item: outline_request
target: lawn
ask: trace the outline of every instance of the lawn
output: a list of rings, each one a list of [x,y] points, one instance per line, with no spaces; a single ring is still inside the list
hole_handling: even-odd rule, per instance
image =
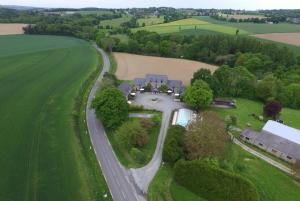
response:
[[[155,125],[157,126],[152,127],[149,132],[149,143],[143,147],[138,149],[145,155],[146,160],[142,163],[141,163],[135,160],[130,154],[128,150],[126,150],[119,144],[114,135],[114,133],[108,133],[107,135],[114,150],[114,151],[122,165],[123,165],[128,168],[135,168],[142,167],[149,163],[152,158],[156,148],[158,136],[160,131],[160,125]],[[161,113],[159,112],[155,112],[151,111],[146,113],[157,115],[161,118]],[[130,119],[126,121],[141,121],[141,118],[128,118]]]
[[[161,24],[149,26],[138,28],[132,29],[134,32],[140,30],[144,30],[156,32],[160,34],[172,33],[183,32],[181,31],[192,30],[203,30],[217,32],[233,35],[236,34],[236,28],[211,23],[206,21],[194,18],[189,18],[187,19],[186,19],[175,21],[168,23]],[[242,30],[240,30],[240,34],[247,34],[247,32]]]
[[[160,17],[154,16],[147,16],[144,18],[139,18],[137,21],[140,27],[141,26],[142,26],[144,22],[146,26],[154,25],[156,24],[160,24],[164,22],[164,16],[158,16]]]
[[[254,156],[241,149],[236,144],[231,144],[224,161],[221,163],[221,167],[229,171],[242,175],[254,183],[257,189],[260,197],[260,201],[282,201],[284,200],[295,201],[299,200],[300,194],[300,184],[291,177],[283,172]],[[187,200],[192,201],[204,201],[205,199],[201,198],[182,186],[176,183],[173,179],[173,168],[165,164],[159,170],[150,185],[148,191],[148,201],[183,201]]]
[[[251,116],[252,112],[258,115],[262,115],[263,113],[263,105],[262,103],[250,100],[238,98],[237,100],[236,98],[237,104],[237,108],[233,109],[212,108],[211,110],[215,111],[219,114],[224,118],[229,115],[236,115],[238,119],[238,127],[242,128],[243,129],[247,127],[247,123],[250,123],[252,128],[257,131],[260,131],[263,126],[264,126],[264,122],[258,120]],[[281,117],[284,121],[286,125],[299,129],[300,129],[300,111],[295,109],[283,108],[282,112],[281,113]]]
[[[131,20],[132,16],[128,15],[124,15],[123,17],[119,18],[112,19],[108,20],[104,20],[100,22],[100,25],[105,27],[106,26],[108,25],[114,28],[116,28],[120,27],[121,24],[127,22]]]
[[[108,193],[107,200],[111,200],[108,190],[93,152],[87,149],[91,146],[88,135],[82,136],[82,132],[75,132],[73,121],[75,99],[78,95],[82,85],[88,77],[98,69],[100,64],[97,52],[90,44],[81,40],[67,37],[47,36],[27,36],[6,36],[0,37],[0,109],[1,113],[0,120],[0,179],[0,200],[104,200],[103,195]]]
[[[193,18],[198,19],[205,21],[209,23],[216,24],[224,26],[232,27],[236,29],[237,28],[241,30],[247,31],[250,35],[254,34],[273,33],[281,33],[296,32],[300,32],[300,25],[291,24],[287,23],[271,24],[261,23],[263,24],[257,23],[248,23],[242,22],[244,23],[238,23],[222,21],[216,20],[207,16],[198,16]]]

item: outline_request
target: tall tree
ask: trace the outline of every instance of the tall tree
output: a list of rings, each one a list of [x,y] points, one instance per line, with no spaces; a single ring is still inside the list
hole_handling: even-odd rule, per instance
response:
[[[213,96],[213,92],[212,91],[207,83],[201,80],[196,80],[192,85],[187,87],[184,93],[183,98],[186,103],[192,107],[193,107],[196,109],[204,108],[209,106],[211,104]]]
[[[189,160],[193,160],[202,158],[207,157],[221,157],[225,153],[226,143],[229,140],[228,135],[225,130],[225,123],[216,113],[212,112],[204,112],[199,114],[195,121],[191,123],[188,129],[184,138],[184,141],[187,152],[187,157]]]
[[[123,123],[128,117],[128,111],[129,109],[126,98],[124,96],[121,91],[116,88],[112,87],[113,88],[106,88],[102,90],[98,93],[96,97],[93,101],[92,106],[96,111],[97,116],[102,122],[105,127],[105,128],[110,129],[110,130],[115,129]]]

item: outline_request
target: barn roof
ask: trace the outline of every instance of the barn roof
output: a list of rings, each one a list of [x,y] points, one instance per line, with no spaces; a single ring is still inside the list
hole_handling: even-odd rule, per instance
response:
[[[125,95],[123,96],[128,96],[131,91],[131,87],[128,82],[122,82],[124,83],[120,83],[122,84],[118,87],[120,91]]]
[[[300,131],[296,129],[285,125],[277,122],[275,121],[269,120],[265,125],[262,130],[269,133],[296,143],[300,145]]]

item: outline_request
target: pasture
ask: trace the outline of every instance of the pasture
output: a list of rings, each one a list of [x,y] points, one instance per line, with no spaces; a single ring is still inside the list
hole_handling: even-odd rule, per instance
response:
[[[196,33],[198,29],[199,30],[203,30],[217,32],[233,35],[235,35],[237,29],[233,27],[225,26],[217,24],[213,24],[209,22],[195,18],[189,18],[187,19],[186,19],[175,21],[168,23],[161,24],[149,26],[138,28],[132,29],[134,32],[140,30],[144,30],[156,32],[160,34],[172,33],[176,33],[188,30],[195,30]],[[241,29],[239,34],[247,34],[247,32]]]
[[[9,35],[22,34],[24,33],[23,28],[24,27],[28,25],[26,24],[20,24],[14,23],[8,24],[4,23],[0,23],[0,35]]]
[[[132,16],[126,15],[122,16],[124,17],[107,20],[104,20],[100,22],[100,26],[110,26],[114,28],[116,28],[120,27],[121,24],[127,22],[131,20]]]
[[[148,26],[158,24],[164,23],[164,17],[162,16],[156,17],[158,16],[147,16],[144,18],[139,18],[137,21],[140,27],[141,26],[142,26],[144,22],[146,26]]]
[[[117,68],[116,75],[118,79],[125,80],[132,80],[135,78],[145,77],[146,74],[162,74],[167,75],[171,79],[175,79],[182,80],[185,85],[189,84],[194,72],[201,68],[205,68],[209,69],[213,72],[218,68],[212,65],[200,62],[182,59],[166,58],[149,56],[145,56],[123,53],[114,53],[115,58],[117,62],[118,67]]]
[[[1,132],[0,139],[0,200],[79,200],[101,200],[108,191],[97,162],[92,164],[89,158],[94,157],[93,152],[83,149],[82,140],[90,141],[88,135],[75,133],[73,122],[73,113],[75,98],[79,92],[82,84],[100,64],[96,50],[87,42],[73,38],[53,36],[22,36],[0,36],[0,43],[0,128]]]
[[[208,22],[213,24],[225,26],[233,28],[242,30],[246,32],[250,35],[256,34],[273,33],[285,33],[296,32],[300,32],[300,25],[291,24],[287,23],[272,24],[260,23],[248,23],[242,22],[244,23],[238,23],[222,21],[216,20],[207,16],[198,16],[193,18]]]
[[[257,38],[269,40],[277,42],[284,43],[292,45],[300,46],[300,32],[298,33],[279,33],[261,34],[257,34],[253,36],[256,37],[258,37]]]
[[[226,18],[229,19],[234,18],[232,19],[242,20],[254,18],[262,19],[266,18],[265,16],[261,15],[254,15],[238,14],[224,14],[220,13],[219,15],[221,15],[221,16]]]

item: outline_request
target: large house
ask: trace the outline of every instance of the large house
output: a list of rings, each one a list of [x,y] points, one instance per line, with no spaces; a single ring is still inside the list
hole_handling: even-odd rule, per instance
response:
[[[258,147],[284,160],[289,162],[294,163],[298,160],[300,160],[300,131],[282,124],[275,121],[269,120],[263,128],[261,132],[256,132],[249,129],[244,130],[241,135],[241,139]]]
[[[163,85],[167,86],[168,88],[168,92],[180,95],[183,91],[184,90],[184,86],[181,80],[169,80],[167,75],[161,75],[151,74],[147,74],[145,78],[138,78],[134,79],[134,88],[137,90],[143,90],[146,86],[150,84],[152,88],[153,91],[159,91],[159,88]]]

